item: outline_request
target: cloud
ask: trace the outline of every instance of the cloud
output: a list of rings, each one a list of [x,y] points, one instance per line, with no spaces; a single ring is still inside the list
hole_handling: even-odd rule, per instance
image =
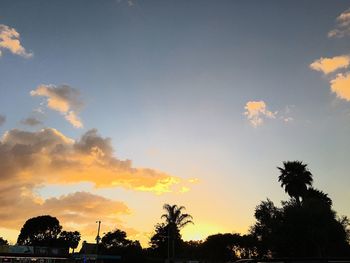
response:
[[[314,70],[323,72],[324,74],[328,74],[342,68],[347,68],[350,64],[350,56],[348,55],[340,55],[342,56],[337,56],[330,58],[324,58],[322,57],[319,59],[310,64],[310,68]]]
[[[33,54],[29,52],[28,53],[22,45],[21,44],[20,39],[20,35],[15,29],[3,24],[0,24],[0,57],[2,54],[2,50],[7,50],[16,55],[17,55],[21,56],[25,58],[29,58],[33,56]]]
[[[28,118],[21,120],[21,123],[28,126],[35,126],[43,123],[39,120],[33,117],[28,117]]]
[[[52,185],[78,184],[84,182],[92,183],[97,188],[117,187],[137,191],[145,191],[157,194],[173,191],[176,184],[180,192],[185,190],[184,186],[178,184],[181,179],[150,168],[133,168],[131,160],[122,160],[116,157],[112,145],[111,139],[101,137],[96,130],[91,130],[82,135],[78,140],[71,139],[55,129],[46,128],[33,132],[13,129],[6,132],[0,139],[0,222],[9,229],[19,229],[26,219],[43,214],[48,214],[58,217],[65,229],[71,230],[76,229],[82,232],[84,238],[96,236],[96,219],[103,219],[104,229],[112,230],[118,223],[118,228],[123,228],[123,222],[119,217],[131,214],[130,210],[125,203],[86,192],[77,192],[62,196],[45,199],[36,194],[41,187]]]
[[[65,119],[72,124],[75,128],[82,128],[83,124],[78,115],[83,105],[81,100],[79,91],[73,88],[68,85],[61,85],[57,86],[53,85],[46,85],[42,84],[35,89],[30,92],[31,96],[39,96],[47,98],[47,107],[51,109],[59,112],[64,115]]]
[[[330,38],[334,37],[339,38],[345,37],[350,35],[350,8],[342,13],[336,18],[337,24],[335,28],[328,32],[328,37]]]
[[[103,224],[105,229],[113,229],[117,223],[120,228],[123,223],[119,217],[130,214],[130,210],[125,203],[86,192],[77,192],[62,196],[49,198],[45,200],[24,188],[19,185],[14,184],[14,187],[9,187],[9,185],[0,185],[1,192],[0,199],[1,203],[0,212],[0,218],[2,225],[9,229],[20,229],[27,219],[40,215],[48,214],[57,217],[65,230],[76,230],[81,231],[84,239],[88,238],[92,239],[96,234],[96,219],[103,219]]]
[[[174,177],[162,172],[147,168],[133,168],[131,160],[121,160],[115,157],[110,138],[104,138],[98,135],[97,130],[91,130],[85,133],[80,139],[75,141],[65,136],[57,130],[50,128],[46,128],[39,131],[32,132],[15,129],[6,132],[1,139],[0,144],[0,170],[2,174],[0,181],[7,180],[22,182],[30,182],[36,186],[50,184],[71,184],[83,182],[91,182],[97,187],[121,187],[134,190],[153,192],[158,194],[171,191],[170,187],[179,182],[179,178]]]
[[[266,103],[263,101],[248,101],[245,106],[245,110],[244,115],[246,115],[249,121],[253,127],[257,127],[263,124],[264,120],[264,119],[268,118],[272,119],[276,118],[277,112],[272,112],[268,110],[267,109]]]
[[[2,126],[6,121],[6,117],[4,115],[0,115],[0,126]]]
[[[330,83],[331,91],[335,93],[338,98],[343,99],[347,101],[350,101],[350,72],[346,72],[348,73],[341,73],[337,74],[335,78],[330,81]]]

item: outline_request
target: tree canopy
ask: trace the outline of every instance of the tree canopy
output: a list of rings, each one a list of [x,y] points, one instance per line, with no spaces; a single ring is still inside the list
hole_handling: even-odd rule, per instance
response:
[[[21,230],[17,240],[17,244],[22,245],[50,246],[57,244],[58,237],[61,231],[62,227],[59,222],[58,219],[49,215],[40,216],[28,219],[23,226]]]

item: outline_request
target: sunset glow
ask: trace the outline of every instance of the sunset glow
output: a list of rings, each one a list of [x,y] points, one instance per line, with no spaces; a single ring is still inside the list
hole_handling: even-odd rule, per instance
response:
[[[185,207],[184,212],[192,216],[194,224],[188,224],[180,230],[183,240],[204,240],[210,235],[221,233],[248,233],[254,221],[254,211],[260,201],[269,198],[277,204],[289,198],[278,182],[279,167],[285,160],[303,160],[314,174],[315,187],[329,193],[338,214],[350,216],[349,138],[350,130],[350,3],[346,1],[266,1],[154,0],[53,1],[37,0],[29,1],[5,0],[0,3],[0,235],[15,245],[20,230],[27,219],[41,215],[50,215],[58,218],[63,228],[69,231],[80,231],[83,240],[94,242],[97,234],[97,221],[101,221],[101,234],[117,229],[125,231],[130,239],[139,240],[143,247],[148,247],[156,225],[164,222],[163,204],[174,204]]]

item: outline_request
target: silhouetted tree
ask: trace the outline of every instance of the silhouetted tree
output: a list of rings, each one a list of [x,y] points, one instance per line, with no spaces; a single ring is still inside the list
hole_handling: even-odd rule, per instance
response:
[[[172,229],[170,224],[166,224],[162,223],[161,224],[157,224],[155,227],[155,234],[151,237],[150,241],[150,245],[151,247],[156,253],[157,254],[163,258],[170,257],[172,252],[173,247],[177,249],[177,252],[182,245],[183,240],[182,242],[180,231],[177,227]],[[170,240],[169,234],[172,230],[172,235]]]
[[[257,221],[253,227],[251,227],[250,232],[257,240],[257,248],[258,254],[262,257],[267,257],[274,256],[275,246],[279,242],[275,239],[277,239],[280,231],[280,226],[282,222],[282,218],[283,214],[281,209],[277,208],[271,200],[267,199],[267,201],[263,201],[256,207],[254,215]]]
[[[17,242],[18,245],[27,245],[48,246],[53,246],[57,245],[58,236],[62,228],[57,218],[47,215],[35,217],[27,220],[23,226],[18,237]]]
[[[160,217],[165,219],[168,233],[167,232],[168,239],[169,237],[170,245],[171,257],[175,257],[175,252],[176,244],[175,242],[180,229],[184,227],[188,224],[193,224],[192,217],[191,215],[181,212],[186,209],[185,208],[184,206],[180,206],[174,205],[164,204],[163,209],[167,212]]]
[[[60,245],[64,247],[71,248],[73,251],[74,254],[74,250],[78,247],[81,237],[80,233],[77,231],[62,231],[59,236],[59,241]]]
[[[284,162],[284,168],[278,168],[281,172],[279,180],[285,188],[286,192],[292,197],[289,201],[282,202],[282,208],[278,208],[269,200],[261,202],[257,207],[255,211],[255,217],[257,221],[251,229],[251,233],[257,238],[259,242],[258,251],[260,256],[269,257],[323,257],[346,256],[347,251],[349,251],[348,236],[348,222],[346,218],[338,219],[334,210],[332,210],[332,200],[326,193],[311,187],[312,179],[311,173],[307,170],[306,165],[301,162],[296,161],[294,162]]]
[[[296,200],[297,204],[301,205],[300,204],[300,198],[305,194],[308,185],[311,186],[313,181],[311,172],[307,169],[307,165],[300,161],[286,161],[288,162],[283,162],[284,168],[278,167],[280,171],[280,176],[278,177],[278,181],[281,182],[281,186],[284,187],[285,191],[288,195]]]
[[[103,248],[104,253],[112,255],[117,255],[122,256],[122,262],[139,262],[141,260],[142,252],[142,248],[139,241],[134,241],[127,239],[126,232],[121,230],[117,229],[107,233],[103,236],[101,240],[101,244]]]
[[[225,234],[217,234],[208,236],[206,240],[204,241],[203,246],[203,252],[205,256],[205,258],[213,262],[225,262],[237,259],[234,252],[235,240],[233,239],[235,239],[234,235],[227,233]]]
[[[4,239],[1,237],[0,238],[0,245],[8,245],[8,241]]]

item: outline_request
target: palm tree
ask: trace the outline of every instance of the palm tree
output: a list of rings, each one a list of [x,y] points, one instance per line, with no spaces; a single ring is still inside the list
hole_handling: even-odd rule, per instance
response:
[[[174,205],[164,204],[163,209],[167,212],[161,216],[161,218],[165,218],[167,224],[171,225],[175,225],[176,227],[180,229],[187,225],[187,224],[192,223],[193,225],[192,217],[191,215],[182,213],[182,211],[186,209],[185,208],[184,206],[180,206]]]
[[[174,257],[175,244],[174,243],[176,233],[179,233],[179,230],[189,224],[193,224],[192,217],[191,215],[181,212],[186,209],[185,208],[184,206],[180,206],[174,205],[164,204],[163,209],[167,212],[160,217],[164,218],[166,222],[168,231],[168,256],[170,260],[170,242],[172,245],[172,257]]]
[[[300,161],[289,161],[283,162],[284,168],[277,167],[280,171],[280,176],[278,177],[278,181],[281,182],[281,187],[283,187],[290,197],[295,199],[298,205],[300,205],[300,198],[304,196],[309,185],[310,187],[313,181],[311,172],[308,170],[307,165]]]

